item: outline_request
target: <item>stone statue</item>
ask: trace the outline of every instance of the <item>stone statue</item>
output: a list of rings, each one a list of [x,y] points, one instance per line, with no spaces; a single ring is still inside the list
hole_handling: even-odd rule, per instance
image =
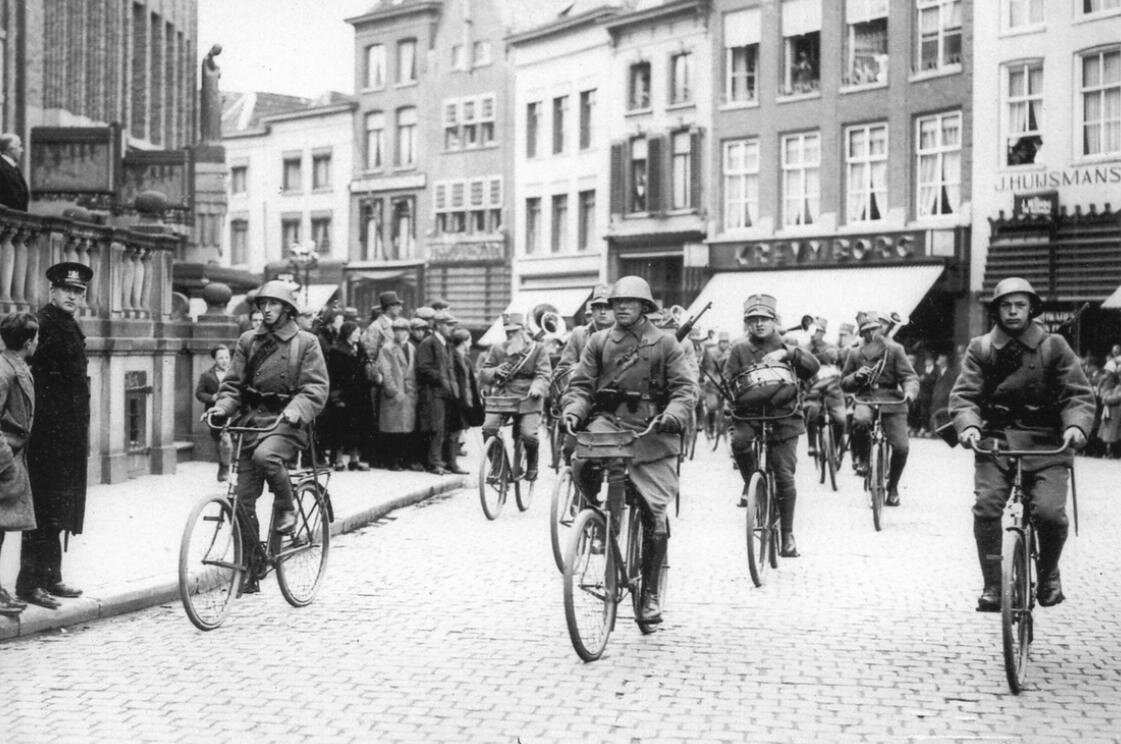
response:
[[[202,63],[201,78],[200,125],[200,143],[215,145],[221,143],[221,119],[222,113],[219,86],[221,71],[215,60],[222,50],[221,44],[214,44]]]

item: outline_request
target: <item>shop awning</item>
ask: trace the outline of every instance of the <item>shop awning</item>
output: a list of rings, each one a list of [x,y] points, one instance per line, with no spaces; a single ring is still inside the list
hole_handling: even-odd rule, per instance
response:
[[[826,337],[833,342],[841,323],[853,323],[858,311],[871,310],[908,316],[943,273],[944,265],[875,267],[813,270],[777,270],[716,273],[689,308],[690,316],[711,300],[713,306],[697,323],[703,328],[729,332],[733,339],[743,333],[742,313],[744,302],[750,294],[769,294],[776,297],[783,327],[792,327],[806,314],[827,318],[829,327]]]
[[[591,288],[580,287],[576,288],[542,289],[523,290],[517,293],[504,311],[505,313],[520,312],[529,320],[533,309],[542,304],[547,304],[555,307],[560,315],[569,321],[578,312],[591,295]],[[504,340],[505,336],[500,324],[501,318],[497,318],[479,341],[480,345],[489,346]]]
[[[297,293],[298,298],[304,302],[304,310],[314,314],[328,304],[339,291],[339,286],[335,284],[310,284],[306,289],[302,288]]]
[[[1102,303],[1102,308],[1113,309],[1121,309],[1121,285]]]

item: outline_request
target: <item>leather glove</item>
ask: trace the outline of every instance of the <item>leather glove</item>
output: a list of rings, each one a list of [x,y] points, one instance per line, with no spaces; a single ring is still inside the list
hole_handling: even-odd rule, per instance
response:
[[[580,425],[580,419],[575,414],[567,413],[569,414],[564,414],[563,419],[566,426],[566,430],[570,429],[574,431],[578,430]]]
[[[1066,446],[1073,449],[1078,450],[1082,449],[1086,444],[1086,436],[1079,428],[1071,426],[1066,429],[1063,433],[1063,441]]]
[[[974,449],[981,439],[981,433],[978,428],[971,426],[964,430],[959,436],[959,442],[965,449]]]
[[[654,429],[659,433],[679,434],[682,430],[682,424],[675,417],[667,415],[661,415]]]

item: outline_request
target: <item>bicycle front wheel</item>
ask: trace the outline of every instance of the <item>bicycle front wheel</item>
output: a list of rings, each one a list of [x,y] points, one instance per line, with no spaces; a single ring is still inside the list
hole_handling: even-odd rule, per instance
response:
[[[576,519],[564,572],[564,605],[566,622],[573,647],[579,657],[587,662],[599,659],[606,646],[615,621],[618,601],[616,571],[604,515],[594,509],[584,509]]]
[[[875,530],[879,532],[882,528],[882,514],[886,492],[886,466],[884,454],[885,444],[874,442],[870,448],[868,469],[869,489]]]
[[[509,480],[509,469],[504,450],[503,442],[500,438],[492,436],[485,443],[478,471],[478,489],[483,512],[489,521],[497,518],[505,501]]]
[[[771,500],[769,496],[769,485],[765,474],[757,470],[751,477],[746,487],[746,543],[749,574],[756,587],[761,587],[764,582],[765,569],[772,552],[773,533],[771,527]]]
[[[1033,601],[1031,567],[1031,552],[1022,531],[1013,529],[1005,532],[1002,549],[1001,608],[1003,651],[1006,675],[1011,692],[1017,694],[1023,689],[1033,632]]]
[[[579,508],[576,489],[570,467],[564,467],[554,485],[551,498],[550,511],[550,534],[554,559],[559,571],[564,573],[566,557],[565,552],[568,547],[572,530]]]
[[[192,508],[181,539],[178,572],[178,581],[181,600],[188,618],[199,629],[205,631],[215,629],[223,622],[238,588],[244,568],[242,561],[242,537],[229,500],[224,497],[212,496],[202,499]]]
[[[296,528],[292,535],[283,539],[275,559],[277,563],[277,579],[282,595],[293,606],[300,607],[305,606],[313,600],[324,577],[330,547],[330,525],[326,502],[326,492],[312,478],[299,484],[294,493],[295,508],[297,520]]]
[[[535,488],[536,480],[531,481],[524,478],[528,468],[528,458],[522,441],[519,436],[514,442],[514,461],[517,465],[518,478],[513,481],[515,500],[519,511],[525,512],[529,509]]]

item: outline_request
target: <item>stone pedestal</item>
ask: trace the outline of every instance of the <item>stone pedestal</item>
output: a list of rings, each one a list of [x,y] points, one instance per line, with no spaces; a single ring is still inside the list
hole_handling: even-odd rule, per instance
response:
[[[229,266],[229,258],[222,256],[221,244],[228,204],[226,177],[228,173],[223,147],[201,145],[194,148],[194,224],[191,241],[182,260],[203,263],[216,262],[225,266]]]

